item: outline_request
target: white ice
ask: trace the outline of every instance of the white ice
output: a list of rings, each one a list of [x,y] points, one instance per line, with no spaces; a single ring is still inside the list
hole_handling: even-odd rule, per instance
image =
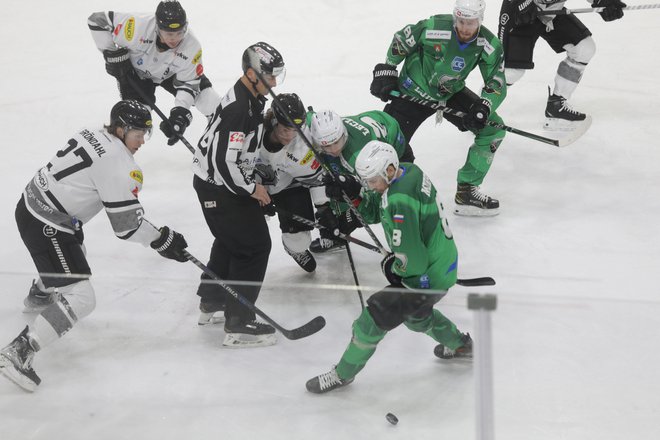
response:
[[[571,103],[594,117],[593,127],[580,141],[562,150],[515,135],[506,136],[482,189],[501,199],[501,215],[482,219],[449,217],[459,250],[461,277],[494,276],[498,286],[478,289],[454,288],[438,306],[465,331],[474,331],[473,315],[465,306],[468,292],[497,294],[498,307],[492,316],[496,438],[510,440],[657,439],[660,431],[660,373],[658,275],[660,259],[660,176],[660,103],[657,48],[659,10],[627,12],[622,20],[605,24],[596,13],[579,16],[592,31],[598,48]],[[353,279],[344,253],[320,257],[317,273],[308,276],[283,252],[276,220],[270,220],[274,248],[258,306],[286,327],[295,327],[320,314],[329,322],[319,334],[295,342],[281,337],[274,347],[242,351],[222,349],[223,328],[198,328],[196,287],[200,271],[193,265],[166,261],[149,249],[116,240],[103,213],[85,227],[87,251],[98,299],[98,309],[59,341],[37,354],[35,368],[44,381],[35,394],[27,394],[3,378],[0,382],[0,430],[2,439],[181,439],[185,438],[296,439],[475,439],[475,403],[472,364],[435,360],[432,339],[401,328],[390,333],[352,386],[321,397],[305,392],[304,381],[329,369],[341,356],[360,308],[355,291],[317,287],[323,285],[353,286]],[[13,208],[26,182],[79,127],[104,123],[118,95],[87,30],[86,17],[96,10],[154,11],[157,1],[3,1],[0,118],[4,159],[0,165],[2,215],[0,345],[10,342],[25,325],[21,302],[36,271],[16,231]],[[316,109],[333,108],[344,116],[384,106],[368,92],[373,65],[383,60],[394,31],[436,13],[449,13],[452,3],[427,0],[405,3],[385,0],[205,2],[185,0],[191,27],[203,43],[205,71],[222,95],[239,75],[242,49],[261,39],[275,45],[285,56],[289,76],[279,91],[294,91]],[[168,147],[159,131],[137,156],[147,180],[140,197],[150,219],[185,233],[192,254],[205,261],[212,242],[192,188],[189,152],[181,145]],[[437,126],[429,119],[412,139],[419,165],[429,174],[451,208],[457,170],[463,163],[471,138],[447,123]],[[526,130],[540,130],[547,91],[561,58],[540,41],[536,49],[536,68],[515,85],[499,111],[509,125]],[[353,247],[357,268],[365,296],[384,285],[377,254]],[[499,1],[489,3],[484,25],[496,32]],[[203,118],[194,110],[195,119],[185,136],[195,143],[203,127]],[[173,98],[159,91],[157,104],[168,112]],[[387,411],[399,416],[396,428],[385,421]],[[476,71],[470,84],[477,91],[482,81]],[[572,1],[569,7],[586,7],[584,2]]]

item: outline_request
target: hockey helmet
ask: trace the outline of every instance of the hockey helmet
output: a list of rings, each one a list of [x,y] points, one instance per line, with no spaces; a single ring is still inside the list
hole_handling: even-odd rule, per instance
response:
[[[311,121],[311,131],[312,143],[315,148],[323,148],[331,145],[339,141],[344,137],[344,144],[341,145],[342,150],[343,149],[347,132],[346,128],[341,117],[336,112],[329,110],[323,110],[313,114]]]
[[[158,28],[161,30],[169,32],[174,32],[185,31],[187,28],[187,18],[185,10],[177,0],[163,0],[158,4],[155,15]]]
[[[111,126],[120,127],[127,131],[131,129],[135,129],[143,131],[146,137],[150,136],[152,131],[152,121],[149,109],[141,103],[135,100],[122,100],[115,104],[111,110],[110,118]]]
[[[479,19],[479,26],[483,21],[486,5],[484,0],[456,0],[453,11],[453,16],[454,24],[456,24],[456,20],[460,18],[467,19]]]
[[[276,78],[279,85],[283,82],[285,74],[285,66],[282,55],[273,47],[267,43],[263,42],[258,42],[248,47],[244,52],[242,58],[242,69],[245,74],[249,67],[261,74],[265,74],[270,75]]]
[[[277,123],[288,127],[301,126],[305,122],[306,111],[304,105],[296,93],[282,93],[277,96],[277,100],[273,100],[271,107]]]
[[[399,159],[394,147],[382,141],[372,140],[365,145],[357,156],[355,163],[355,171],[365,184],[376,177],[383,177],[388,184],[392,181],[387,175],[387,169],[391,164],[397,170],[399,166]]]

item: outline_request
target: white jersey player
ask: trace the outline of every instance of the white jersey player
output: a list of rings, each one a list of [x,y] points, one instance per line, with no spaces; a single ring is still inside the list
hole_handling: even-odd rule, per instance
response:
[[[158,229],[144,218],[144,211],[137,197],[143,182],[142,171],[132,157],[151,134],[152,124],[150,111],[138,101],[120,101],[112,108],[110,125],[96,129],[86,128],[73,135],[46,165],[38,171],[26,187],[16,209],[16,218],[19,232],[40,274],[38,282],[34,283],[25,301],[26,311],[39,313],[33,324],[26,327],[12,343],[0,350],[0,372],[26,390],[33,391],[41,381],[32,368],[33,354],[63,335],[79,320],[90,314],[95,307],[95,294],[89,279],[91,272],[84,253],[82,226],[104,209],[118,238],[151,246],[164,257],[182,262],[187,261],[184,250],[187,245],[183,236],[165,226]]]
[[[161,123],[160,128],[169,139],[168,144],[173,146],[193,119],[189,109],[194,104],[204,116],[210,116],[219,104],[220,98],[205,75],[202,60],[202,49],[198,40],[188,28],[187,16],[179,2],[167,0],[159,3],[155,15],[136,14],[110,11],[93,13],[88,19],[88,24],[97,48],[103,53],[106,63],[106,71],[117,79],[122,99],[135,99],[147,105],[155,104],[155,87],[161,86],[176,97],[168,120]]]
[[[303,224],[291,217],[292,214],[314,221],[314,205],[321,205],[329,201],[322,185],[323,168],[305,142],[300,136],[297,129],[293,124],[300,128],[306,137],[310,139],[310,129],[305,124],[306,112],[303,103],[295,93],[282,93],[277,96],[277,102],[273,102],[271,108],[266,115],[264,124],[265,132],[263,139],[263,148],[260,148],[260,162],[257,168],[263,182],[276,205],[284,249],[306,272],[313,272],[316,267],[315,259],[308,249],[311,242],[311,226]],[[273,170],[274,179],[268,179],[269,170]]]

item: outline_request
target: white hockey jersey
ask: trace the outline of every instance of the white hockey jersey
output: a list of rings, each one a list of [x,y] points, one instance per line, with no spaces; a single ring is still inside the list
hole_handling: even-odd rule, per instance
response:
[[[201,44],[189,29],[177,48],[160,51],[156,44],[158,30],[155,15],[139,15],[127,13],[109,11],[93,13],[88,20],[88,24],[97,47],[100,51],[117,49],[117,47],[123,47],[128,49],[132,64],[139,77],[143,79],[149,79],[158,84],[175,75],[173,84],[177,91],[175,99],[175,106],[190,108],[195,98],[199,93],[200,77],[203,73],[202,54]]]
[[[137,198],[143,182],[142,171],[134,160],[133,156],[120,139],[110,134],[103,128],[94,130],[85,128],[73,136],[56,154],[47,165],[40,169],[26,187],[23,194],[27,209],[38,219],[58,230],[73,234],[79,227],[81,223],[86,223],[104,208],[115,233],[120,238],[139,242],[146,246],[159,237],[161,233],[148,222],[143,220],[143,209]]]

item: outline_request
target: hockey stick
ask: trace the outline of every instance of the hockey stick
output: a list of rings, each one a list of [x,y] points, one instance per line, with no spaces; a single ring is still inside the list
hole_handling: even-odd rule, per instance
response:
[[[349,243],[347,242],[345,247],[347,252],[348,257],[353,276],[361,306],[362,310],[364,310],[365,306],[362,292],[360,286],[357,274]]]
[[[309,336],[321,330],[326,324],[325,319],[321,316],[316,317],[307,323],[297,328],[290,330],[284,328],[277,323],[262,311],[255,305],[229,286],[212,271],[200,261],[183,249],[183,254],[187,259],[193,263],[211,278],[217,282],[223,289],[231,295],[244,306],[262,318],[279,331],[288,339],[295,340]]]
[[[584,13],[601,12],[607,7],[597,7],[595,8],[587,8],[569,9],[553,10],[537,11],[537,15],[564,15]],[[638,10],[655,9],[660,8],[660,4],[646,4],[645,5],[641,5],[627,6],[620,9],[624,10]]]
[[[335,182],[338,178],[337,175],[327,164],[318,152],[314,149],[312,144],[303,132],[301,128],[293,121],[286,110],[263,77],[261,73],[253,69],[254,72],[267,89],[273,101],[280,109],[282,113],[290,124],[295,128],[298,134],[312,152],[321,165],[330,175]],[[362,225],[376,245],[382,249],[384,248],[368,224],[364,220],[362,216],[344,191],[342,189],[342,196],[344,201],[353,212],[358,220]]]
[[[170,124],[169,119],[165,115],[156,105],[139,87],[135,82],[133,78],[128,75],[127,79],[132,88],[138,93],[145,102],[148,105],[157,113],[162,120]],[[195,154],[195,149],[187,140],[182,134],[175,132],[176,135],[189,150],[191,153]]]
[[[560,147],[564,147],[574,142],[586,132],[590,124],[582,124],[586,126],[576,129],[573,133],[561,139],[553,139],[538,135],[511,127],[494,121],[488,120],[487,125],[504,130],[508,132],[532,139],[544,143]],[[398,91],[393,91],[389,94],[395,98],[415,103],[427,108],[441,111],[450,115],[458,117],[463,117],[465,113],[445,106],[445,103],[417,98],[408,95],[402,94]]]

